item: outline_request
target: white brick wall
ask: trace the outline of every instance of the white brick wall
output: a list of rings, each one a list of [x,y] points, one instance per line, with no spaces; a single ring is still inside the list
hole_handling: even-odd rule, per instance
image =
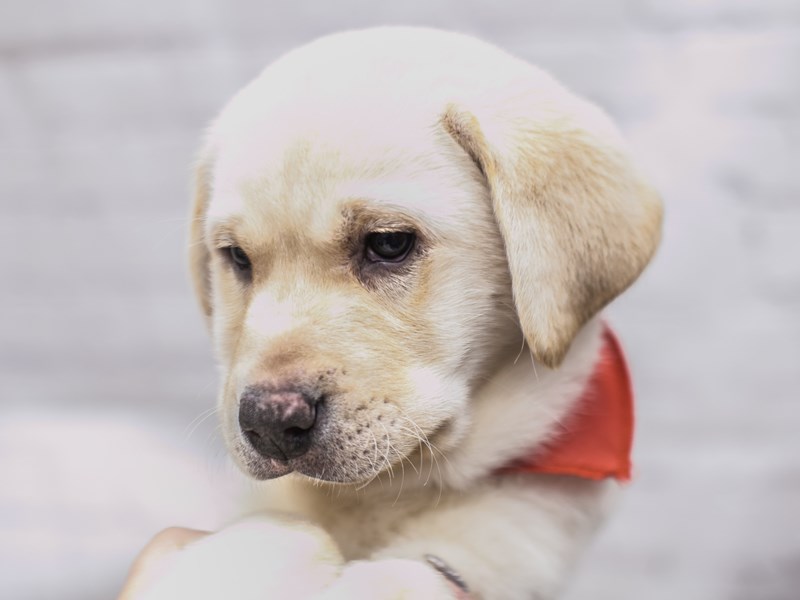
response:
[[[615,520],[602,535],[573,583],[569,599],[797,599],[800,579],[800,200],[800,3],[787,0],[560,1],[288,2],[193,0],[154,2],[29,0],[0,6],[0,359],[0,409],[10,434],[0,441],[0,598],[103,598],[112,593],[132,552],[152,530],[184,513],[172,493],[128,506],[131,521],[113,533],[119,500],[153,478],[150,472],[91,473],[82,458],[62,451],[72,432],[111,452],[153,454],[159,443],[125,433],[132,447],[107,449],[103,431],[129,427],[132,413],[167,439],[213,402],[214,374],[204,332],[185,283],[182,246],[190,161],[202,127],[227,97],[282,51],[327,31],[385,23],[425,24],[473,32],[549,69],[575,90],[601,103],[617,119],[666,199],[665,243],[651,270],[611,311],[630,352],[639,393],[638,476]],[[90,503],[73,481],[103,477],[105,502]],[[43,414],[49,423],[63,423],[62,436],[24,435]],[[209,449],[196,439],[173,447],[166,473],[180,457]],[[94,433],[67,414],[93,417]]]

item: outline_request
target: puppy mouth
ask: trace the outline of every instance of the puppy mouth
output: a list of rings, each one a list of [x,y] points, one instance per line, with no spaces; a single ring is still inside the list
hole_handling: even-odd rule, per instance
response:
[[[314,445],[302,456],[289,458],[265,456],[256,451],[250,443],[242,436],[237,442],[234,453],[246,473],[257,480],[266,480],[273,479],[293,473],[297,473],[314,479],[326,481],[337,481],[338,461],[327,453],[318,445]]]
[[[373,460],[365,464],[360,461],[343,460],[321,446],[310,449],[308,453],[300,457],[287,459],[279,459],[261,456],[243,441],[238,444],[237,454],[246,473],[258,480],[270,480],[294,473],[316,480],[334,483],[358,483],[375,476],[378,471]]]
[[[277,478],[291,473],[296,470],[289,462],[271,458],[266,458],[252,453],[242,449],[237,453],[241,458],[246,473],[258,480],[267,480]]]

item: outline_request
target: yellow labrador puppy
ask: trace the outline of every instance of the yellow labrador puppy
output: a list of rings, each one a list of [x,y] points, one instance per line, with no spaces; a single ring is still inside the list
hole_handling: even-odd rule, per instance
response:
[[[451,598],[466,595],[490,599],[552,598],[606,512],[620,473],[564,468],[514,468],[558,440],[573,412],[592,412],[579,404],[610,342],[598,312],[637,278],[658,245],[661,220],[661,203],[630,163],[617,131],[602,111],[570,93],[545,73],[485,43],[463,35],[414,28],[381,28],[329,36],[283,56],[231,100],[209,129],[199,164],[190,249],[195,286],[213,334],[223,379],[219,402],[225,440],[241,469],[257,480],[273,480],[259,489],[254,505],[263,516],[201,541],[206,562],[186,557],[185,578],[195,579],[236,550],[236,536],[252,538],[239,549],[247,576],[233,575],[228,597],[299,598]],[[243,590],[255,572],[256,591]]]

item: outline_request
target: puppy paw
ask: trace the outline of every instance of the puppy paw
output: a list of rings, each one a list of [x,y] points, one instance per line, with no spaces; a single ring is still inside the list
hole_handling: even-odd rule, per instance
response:
[[[178,598],[197,600],[228,598],[240,600],[264,600],[270,598],[312,598],[335,582],[342,568],[343,560],[333,540],[322,530],[312,525],[299,521],[260,516],[239,522],[220,531],[192,541],[184,546],[177,544],[167,552],[156,552],[153,560],[147,559],[150,574],[145,585],[136,585],[134,593],[123,593],[123,598],[134,600],[174,600]]]
[[[386,559],[374,561],[357,561],[348,563],[334,583],[321,594],[317,596],[317,600],[466,600],[469,596],[424,562],[404,559]]]

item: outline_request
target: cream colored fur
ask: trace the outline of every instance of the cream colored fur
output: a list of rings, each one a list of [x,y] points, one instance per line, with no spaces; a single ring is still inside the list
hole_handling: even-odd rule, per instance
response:
[[[553,598],[607,509],[616,485],[567,477],[493,475],[498,468],[549,439],[576,400],[598,356],[601,328],[597,313],[636,278],[658,246],[661,204],[630,164],[616,130],[602,111],[572,95],[545,73],[486,44],[465,36],[422,29],[385,28],[329,36],[292,52],[269,67],[230,102],[210,128],[200,160],[191,242],[191,265],[200,302],[209,320],[223,377],[220,404],[225,439],[242,470],[261,479],[283,474],[287,468],[257,455],[238,431],[238,399],[246,385],[318,373],[331,393],[328,444],[291,464],[294,473],[259,485],[248,509],[267,515],[290,513],[318,531],[322,548],[333,542],[341,554],[333,584],[328,570],[308,597],[421,598],[451,597],[442,577],[421,560],[428,553],[441,557],[466,579],[475,597],[497,599]],[[351,254],[366,232],[399,229],[417,230],[422,252],[403,273],[365,275]],[[252,281],[238,278],[224,254],[230,245],[242,246],[253,263]],[[290,570],[264,568],[264,589],[286,589]],[[264,562],[284,557],[281,535],[264,536]],[[236,543],[215,536],[217,552],[230,555]],[[304,567],[302,577],[315,578],[313,567]],[[229,597],[251,597],[234,589]]]

